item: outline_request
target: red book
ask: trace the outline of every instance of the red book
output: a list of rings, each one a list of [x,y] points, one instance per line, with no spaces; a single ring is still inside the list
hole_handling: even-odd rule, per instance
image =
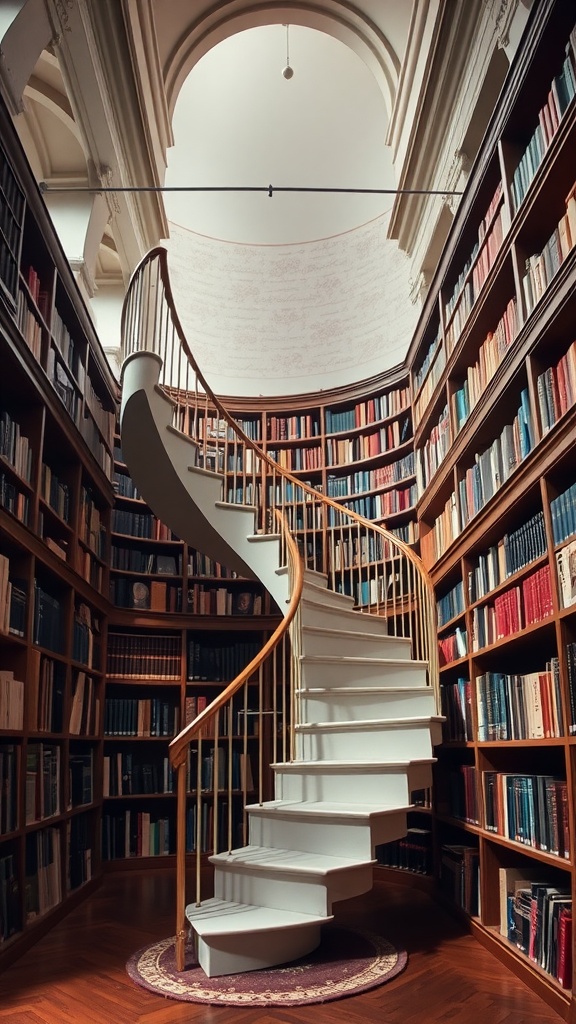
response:
[[[563,988],[570,989],[572,984],[572,910],[567,906],[562,906],[559,912],[558,921],[557,948],[557,978]]]

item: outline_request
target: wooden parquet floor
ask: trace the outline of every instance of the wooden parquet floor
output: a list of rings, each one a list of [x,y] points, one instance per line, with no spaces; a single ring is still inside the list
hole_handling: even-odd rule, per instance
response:
[[[166,1000],[134,985],[125,972],[125,962],[133,951],[173,932],[173,873],[136,871],[107,875],[102,886],[0,976],[0,1024],[221,1024],[419,1024],[559,1024],[561,1018],[500,963],[424,892],[381,881],[365,897],[337,906],[336,917],[342,923],[377,930],[409,951],[407,970],[391,982],[361,995],[319,1005],[288,1010],[209,1007]]]

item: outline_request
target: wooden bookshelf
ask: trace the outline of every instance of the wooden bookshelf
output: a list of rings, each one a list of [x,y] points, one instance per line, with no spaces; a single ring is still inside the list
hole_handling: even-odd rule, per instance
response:
[[[444,897],[466,914],[476,934],[565,1017],[573,1016],[571,910],[575,887],[574,744],[576,698],[574,664],[576,549],[574,508],[576,401],[575,333],[576,229],[573,151],[576,140],[576,65],[574,13],[553,0],[537,4],[473,169],[425,305],[409,355],[412,375],[421,552],[437,591],[444,743],[438,750],[433,806],[435,871]],[[530,929],[530,906],[541,915]]]
[[[175,853],[175,781],[168,757],[167,744],[187,722],[196,716],[254,656],[276,625],[279,613],[260,584],[244,579],[178,540],[154,515],[135,490],[116,437],[114,449],[114,484],[116,495],[110,534],[110,621],[108,635],[104,733],[102,844],[104,864],[115,869],[135,865],[160,866]],[[214,771],[223,781],[229,757],[233,767],[233,820],[240,840],[243,826],[242,780],[247,772],[250,792],[254,792],[257,764],[253,739],[249,740],[245,751],[237,716],[245,711],[243,703],[236,708],[229,722],[222,711],[218,725],[218,736],[203,737],[202,747],[193,747],[188,772],[188,848],[192,853],[195,836],[196,797],[200,775],[203,853],[211,853],[214,841]],[[228,458],[223,428],[214,417],[205,417],[204,428],[214,444],[211,454],[215,464]],[[218,802],[222,836],[227,815],[221,795]],[[259,682],[256,678],[252,687],[254,699],[250,707],[258,708]],[[245,419],[245,429],[258,431],[258,418]]]
[[[0,162],[0,575],[0,895],[0,958],[3,966],[35,940],[94,885],[101,874],[100,827],[102,799],[102,716],[104,697],[102,651],[107,629],[107,538],[113,495],[109,472],[112,451],[110,425],[116,417],[117,391],[92,325],[21,150],[9,116],[2,107]],[[97,538],[85,531],[88,493],[100,518]]]

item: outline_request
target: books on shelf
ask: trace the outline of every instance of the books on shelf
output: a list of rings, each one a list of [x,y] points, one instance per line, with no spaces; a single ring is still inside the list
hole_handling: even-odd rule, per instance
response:
[[[576,603],[576,539],[567,544],[557,551],[555,556],[557,565],[559,598],[561,607],[566,608]]]
[[[341,409],[326,408],[325,413],[325,419],[326,433],[336,433],[344,431],[357,429],[396,415],[408,407],[410,400],[410,387],[401,387],[379,395],[375,395],[357,403],[352,407]]]
[[[108,736],[173,737],[179,729],[180,715],[175,698],[172,699],[106,696],[104,711],[104,734]]]
[[[551,366],[537,378],[537,393],[543,434],[547,433],[558,421],[576,402],[576,341],[574,341],[555,366]]]
[[[107,674],[115,678],[180,680],[181,670],[180,660],[181,640],[180,635],[136,634],[109,632],[107,643]]]
[[[445,636],[439,637],[438,641],[439,651],[440,667],[444,666],[465,656],[468,652],[468,647],[467,630],[460,627],[456,627],[455,631]]]
[[[440,857],[440,886],[443,892],[458,906],[470,915],[478,915],[480,908],[479,881],[479,848],[464,844],[445,844],[441,846]]]
[[[570,214],[568,208],[570,197],[567,201],[567,210],[540,252],[533,253],[525,262],[525,273],[522,279],[523,294],[527,313],[529,313],[546,291],[555,275],[576,242],[576,237],[571,236]]]
[[[30,483],[32,474],[33,452],[29,438],[22,433],[20,423],[12,417],[6,409],[1,409],[0,414],[0,456],[6,460],[23,480]]]
[[[438,626],[441,627],[450,620],[458,615],[463,614],[464,610],[464,589],[462,581],[458,581],[445,595],[437,599]]]
[[[459,431],[484,392],[497,370],[515,339],[517,328],[517,306],[515,296],[508,303],[505,311],[494,331],[489,332],[481,346],[475,363],[468,367],[463,383],[451,396],[451,407],[455,435]]]
[[[467,470],[459,482],[458,492],[460,504],[460,515],[462,529],[494,495],[533,448],[535,444],[535,435],[527,389],[523,389],[520,396],[520,407],[512,423],[505,426],[500,435],[482,452],[474,456],[474,464]]]
[[[432,834],[430,829],[414,826],[408,826],[405,837],[376,847],[376,856],[378,863],[384,866],[426,875],[431,875],[432,871],[433,854],[432,849]]]
[[[552,658],[543,670],[524,674],[509,674],[490,671],[478,676],[476,680],[476,691],[478,734],[478,741],[501,741],[561,737],[564,731],[559,666],[558,658]]]
[[[546,551],[546,535],[543,511],[539,511],[519,527],[506,533],[497,543],[478,556],[477,560],[468,571],[468,598],[471,603],[481,599],[511,576],[543,556]]]
[[[502,773],[490,770],[482,772],[482,783],[484,798],[485,827],[488,831],[493,832],[519,843],[566,859],[570,858],[570,843],[568,813],[568,797],[566,781],[552,776],[520,773]]]
[[[449,410],[447,404],[442,411],[438,421],[432,429],[430,434],[422,447],[416,450],[416,471],[418,494],[421,496],[440,466],[447,454],[450,446],[451,435]]]
[[[576,481],[550,502],[550,508],[554,545],[560,544],[569,537],[576,532]]]
[[[61,866],[61,830],[55,826],[26,835],[26,855],[24,901],[26,922],[29,922],[42,915],[62,901]]]
[[[18,826],[19,814],[18,799],[19,785],[20,747],[16,743],[0,742],[0,836],[4,836],[16,830]],[[0,911],[0,923],[3,918]]]
[[[452,742],[465,742],[473,740],[472,715],[472,688],[470,680],[460,677],[455,683],[442,683],[440,690],[442,715],[446,718],[443,724],[443,736],[445,741]]]

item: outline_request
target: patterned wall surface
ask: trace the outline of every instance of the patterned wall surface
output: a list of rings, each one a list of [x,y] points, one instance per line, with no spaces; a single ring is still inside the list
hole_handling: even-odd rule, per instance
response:
[[[307,393],[362,380],[403,361],[419,312],[409,299],[408,260],[387,237],[388,212],[355,230],[309,243],[281,245],[246,245],[214,239],[171,224],[171,236],[167,243],[171,281],[181,321],[203,372],[216,392],[232,395],[262,395]]]

